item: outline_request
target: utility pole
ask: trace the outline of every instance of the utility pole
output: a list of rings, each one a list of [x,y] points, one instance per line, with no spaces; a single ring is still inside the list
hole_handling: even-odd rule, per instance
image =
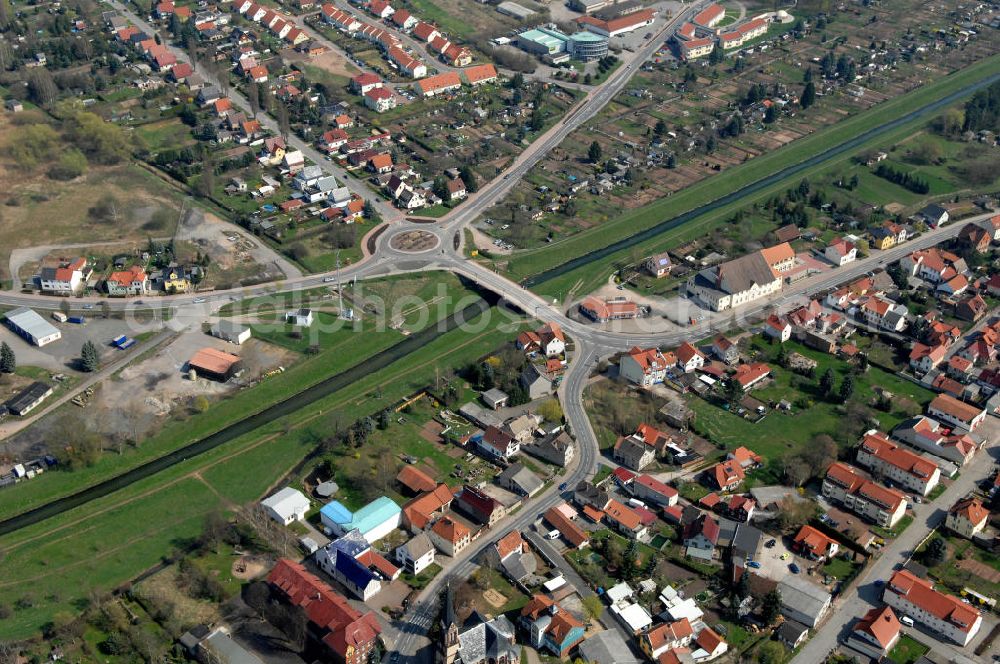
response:
[[[342,294],[342,286],[340,278],[340,250],[338,249],[335,254],[336,268],[337,291],[339,304],[338,305],[338,317],[343,319],[345,316]]]

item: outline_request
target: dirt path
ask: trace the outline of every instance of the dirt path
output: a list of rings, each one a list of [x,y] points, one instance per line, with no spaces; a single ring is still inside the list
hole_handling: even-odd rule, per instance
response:
[[[282,255],[260,240],[249,235],[242,229],[198,208],[194,208],[184,218],[177,229],[176,240],[208,243],[215,245],[212,258],[219,261],[221,256],[232,254],[236,249],[230,237],[237,236],[240,243],[248,247],[247,252],[253,261],[269,268],[269,276],[280,279],[280,272],[288,279],[303,277],[302,270]]]
[[[0,441],[4,440],[27,427],[69,401],[89,387],[102,381],[175,336],[174,332],[170,330],[164,330],[141,346],[138,351],[106,366],[96,373],[92,374],[75,387],[51,402],[46,403],[44,408],[27,417],[0,423]],[[8,440],[0,445],[4,453],[12,455],[17,458],[21,451],[12,447],[12,441]]]

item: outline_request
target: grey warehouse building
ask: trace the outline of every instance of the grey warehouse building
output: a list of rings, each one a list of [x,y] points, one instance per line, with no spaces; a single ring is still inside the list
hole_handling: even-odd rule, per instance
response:
[[[29,342],[40,347],[60,339],[62,333],[34,311],[22,306],[7,313],[5,319],[11,330]]]

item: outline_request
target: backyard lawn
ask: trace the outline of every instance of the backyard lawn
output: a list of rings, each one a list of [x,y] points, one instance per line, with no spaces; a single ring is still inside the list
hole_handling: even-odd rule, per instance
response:
[[[785,342],[787,352],[796,351],[818,362],[814,379],[802,377],[780,367],[773,360],[777,347],[768,345],[757,339],[755,345],[759,351],[758,360],[765,361],[771,366],[773,377],[764,387],[750,391],[751,396],[765,403],[786,400],[793,405],[790,413],[772,409],[756,424],[703,399],[691,396],[687,401],[697,416],[694,428],[713,441],[730,449],[742,445],[750,447],[768,459],[781,457],[819,434],[828,434],[837,439],[842,438],[843,404],[821,398],[816,394],[819,378],[828,368],[833,370],[838,387],[846,375],[853,373],[851,365],[837,357],[809,349],[795,342]],[[865,374],[853,374],[855,389],[851,402],[866,405],[875,395],[875,386],[893,392],[895,406],[906,398],[919,413],[933,397],[933,393],[917,385],[875,367],[870,367]],[[898,410],[891,413],[874,411],[882,430],[888,431],[909,415],[905,412]],[[842,441],[851,444],[857,441]]]
[[[889,659],[896,664],[911,664],[928,652],[929,648],[925,645],[904,634],[889,654]]]
[[[934,537],[942,537],[946,540],[948,555],[943,563],[928,567],[928,576],[942,584],[955,594],[960,594],[963,588],[967,587],[988,597],[1000,597],[1000,581],[987,578],[1000,579],[1000,557],[978,547],[971,541],[950,534],[942,536],[940,532]],[[930,540],[918,550],[922,551]]]

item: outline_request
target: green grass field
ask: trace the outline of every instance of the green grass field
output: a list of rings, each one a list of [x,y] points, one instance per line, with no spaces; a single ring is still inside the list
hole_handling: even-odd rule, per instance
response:
[[[774,349],[764,346],[765,350],[758,359],[768,362],[772,370],[772,380],[762,388],[750,391],[750,395],[764,402],[786,399],[793,404],[792,413],[771,410],[764,419],[756,424],[700,398],[693,397],[687,402],[697,416],[695,429],[713,441],[730,449],[744,444],[769,460],[779,458],[803,445],[816,434],[832,434],[835,439],[842,422],[841,404],[819,398],[814,392],[820,376],[829,368],[835,372],[837,387],[851,370],[850,365],[839,358],[806,348],[794,342],[785,342],[788,352],[796,351],[818,362],[813,380],[797,377],[793,372],[783,369],[771,360]],[[879,386],[892,392],[899,398],[905,397],[923,408],[934,397],[933,393],[917,385],[872,366],[864,375],[854,375],[855,389],[852,401],[866,404],[875,395],[874,388]],[[887,413],[876,411],[882,429],[888,431],[907,416],[901,412]],[[809,406],[794,405],[803,397],[809,399]],[[802,387],[792,384],[802,380]]]
[[[283,373],[270,377],[250,390],[245,390],[215,403],[204,413],[181,421],[173,420],[165,424],[156,435],[121,455],[105,453],[94,466],[70,472],[49,472],[36,479],[0,493],[0,518],[7,518],[60,497],[68,495],[133,468],[221,429],[328,377],[356,364],[401,340],[404,336],[396,330],[370,327],[357,334],[352,331],[343,330],[330,334],[320,344],[324,352],[309,356]],[[457,287],[453,276],[444,279],[445,293],[469,298],[472,294]],[[436,292],[435,279],[421,276],[415,292]],[[393,282],[404,292],[410,291],[406,279],[396,278]],[[424,319],[423,327],[438,319],[436,307],[433,316]],[[369,287],[376,289],[389,287],[375,283]],[[419,295],[414,295],[413,303],[419,300]],[[274,307],[280,307],[281,299]]]
[[[889,654],[889,659],[896,664],[911,664],[917,660],[929,651],[928,647],[907,635],[903,635]]]
[[[1000,72],[1000,56],[995,56],[885,103],[746,163],[694,184],[675,195],[631,211],[562,241],[517,254],[507,265],[512,277],[519,279],[534,275],[641,231],[758,180],[763,176],[793,165],[895,118],[950,94],[970,84]],[[634,253],[644,255],[702,235],[741,208],[757,200],[761,200],[788,186],[788,182],[780,182],[753,195],[695,219],[681,227],[663,233],[632,248],[623,250],[602,260],[607,269],[596,269],[588,264],[538,285],[533,289],[544,295],[565,296],[572,288],[581,295],[605,280],[615,260],[623,260]],[[880,136],[872,143],[882,144],[903,138],[928,119],[923,116]],[[860,149],[834,157],[792,178],[796,181],[815,175],[835,164],[847,162]]]
[[[489,321],[472,320],[482,328],[474,332],[457,329],[439,336],[419,353],[412,354],[295,414],[268,424],[256,431],[103,498],[5,537],[4,555],[0,562],[0,597],[18,608],[0,622],[0,633],[15,640],[37,634],[46,623],[72,619],[93,590],[111,590],[159,562],[171,549],[182,547],[200,532],[206,514],[261,498],[331,431],[334,422],[349,422],[368,413],[374,413],[431,381],[437,373],[463,366],[511,338],[512,333],[495,314]]]

